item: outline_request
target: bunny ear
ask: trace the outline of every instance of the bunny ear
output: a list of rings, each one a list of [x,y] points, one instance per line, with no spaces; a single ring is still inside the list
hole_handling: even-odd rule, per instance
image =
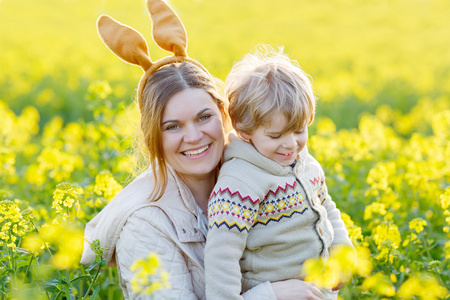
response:
[[[145,71],[151,67],[152,63],[150,58],[147,44],[143,36],[138,32],[132,28],[118,22],[112,18],[106,15],[101,15],[97,21],[97,27],[100,37],[110,50],[126,62],[140,66]]]
[[[186,51],[187,37],[185,29],[181,21],[165,2],[161,0],[147,0],[147,7],[153,23],[152,28],[153,38],[158,45],[163,49],[173,53],[176,56],[181,56],[186,57],[187,55]]]

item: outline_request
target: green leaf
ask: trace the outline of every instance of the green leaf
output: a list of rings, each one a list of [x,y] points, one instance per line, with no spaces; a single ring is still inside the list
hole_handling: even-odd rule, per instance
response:
[[[61,281],[59,279],[51,278],[52,279],[44,280],[44,284],[43,284],[45,289],[51,291],[58,291],[61,289],[59,288],[62,284]]]
[[[100,287],[98,284],[94,289],[94,291],[90,298],[92,300],[97,299],[99,295]]]
[[[25,266],[29,266],[27,265],[31,262],[27,261],[21,261],[17,263],[16,266],[18,268]],[[33,265],[34,261],[34,259],[32,263]]]
[[[101,267],[102,263],[103,262],[95,262],[95,261],[85,270],[88,272],[89,272],[96,267],[99,266]]]
[[[72,284],[77,281],[81,279],[89,279],[93,276],[89,275],[80,275],[75,277],[71,280],[70,281],[71,285]]]

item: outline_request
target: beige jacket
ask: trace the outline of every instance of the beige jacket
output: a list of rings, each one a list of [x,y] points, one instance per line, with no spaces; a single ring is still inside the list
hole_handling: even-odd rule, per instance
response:
[[[148,197],[152,189],[153,177],[150,169],[144,172],[125,188],[95,217],[86,225],[85,234],[86,240],[90,242],[96,239],[100,240],[101,247],[105,248],[104,257],[110,266],[117,265],[120,283],[126,299],[149,299],[149,296],[133,294],[130,283],[133,274],[130,270],[130,266],[137,259],[145,257],[151,252],[157,253],[164,269],[169,272],[170,276],[171,289],[155,293],[151,299],[205,299],[205,283],[203,258],[205,243],[205,228],[199,228],[197,206],[190,191],[172,169],[168,168],[169,179],[165,194],[158,202],[149,202]],[[276,299],[269,282],[264,282],[254,288],[243,296],[247,299]],[[86,241],[81,263],[90,265],[94,259],[94,255]]]

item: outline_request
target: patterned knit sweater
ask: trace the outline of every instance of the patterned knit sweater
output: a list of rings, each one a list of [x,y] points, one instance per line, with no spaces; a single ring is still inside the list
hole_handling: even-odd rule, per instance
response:
[[[324,173],[320,165],[308,152],[306,147],[301,151],[295,167],[284,167],[260,154],[252,145],[239,139],[232,132],[229,137],[230,143],[226,146],[223,165],[216,185],[211,196],[208,207],[209,227],[205,251],[206,293],[207,299],[244,299],[239,295],[261,282],[269,281],[273,282],[288,279],[302,279],[301,272],[303,262],[310,258],[322,257],[327,258],[331,246],[339,244],[352,245],[339,211],[327,191]]]

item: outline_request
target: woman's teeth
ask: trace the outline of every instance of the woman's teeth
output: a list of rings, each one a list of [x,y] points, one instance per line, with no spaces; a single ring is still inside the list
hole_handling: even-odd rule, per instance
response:
[[[184,155],[188,156],[197,155],[205,151],[209,148],[209,145],[206,145],[206,146],[199,149],[190,151],[186,151],[182,152]]]

